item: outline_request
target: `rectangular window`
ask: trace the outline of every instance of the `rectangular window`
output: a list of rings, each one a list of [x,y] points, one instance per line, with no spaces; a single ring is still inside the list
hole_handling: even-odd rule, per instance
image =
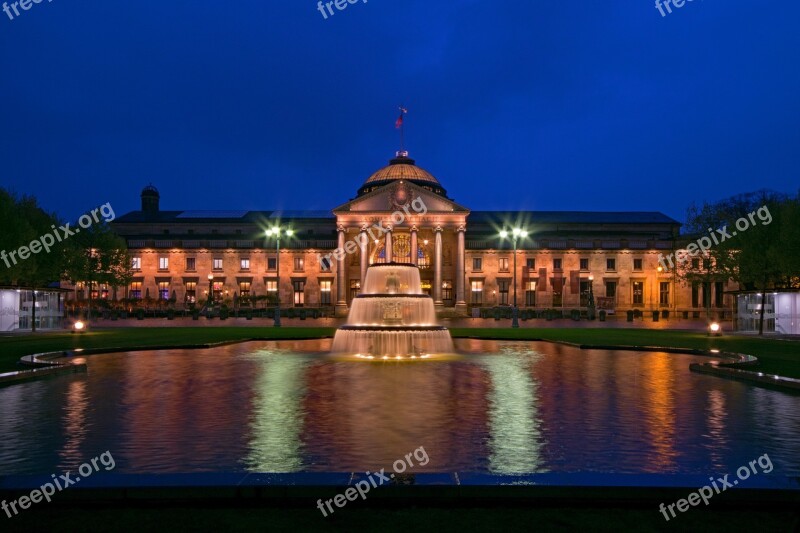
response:
[[[331,259],[327,257],[321,257],[320,260],[320,271],[323,272],[330,272],[332,267],[331,263]]]
[[[536,262],[535,258],[527,258],[526,261],[526,267],[531,270],[535,269],[536,267]]]
[[[142,282],[136,282],[130,283],[129,296],[127,296],[131,299],[142,299]]]
[[[711,282],[703,282],[702,286],[703,294],[703,307],[707,309],[711,307],[712,300],[711,289]]]
[[[471,280],[471,295],[472,293],[471,301],[473,305],[482,305],[483,301],[483,280]]]
[[[509,259],[506,257],[503,257],[499,258],[499,271],[502,272],[508,272],[509,270]]]
[[[557,258],[553,259],[553,269],[556,271],[561,271],[562,269],[562,259],[560,258]]]
[[[525,283],[525,305],[529,307],[536,307],[536,281],[529,281]]]
[[[191,272],[196,271],[196,258],[192,257],[187,257],[186,260],[186,271],[190,271]]]
[[[218,302],[222,301],[224,286],[223,282],[214,281],[213,284],[213,295],[214,301]]]
[[[305,281],[301,280],[293,280],[292,285],[293,283],[294,301],[294,305],[301,308],[304,304],[304,291]]]
[[[498,280],[499,298],[498,305],[508,305],[509,301],[509,294],[510,280]]]
[[[579,267],[581,271],[588,271],[589,269],[589,259],[587,258],[580,258],[579,263]]]
[[[695,258],[691,260],[691,265],[693,270],[699,270],[700,268],[700,260],[696,258]]]
[[[241,258],[240,261],[240,270],[245,271],[249,271],[250,269],[250,259],[248,258]]]
[[[302,272],[304,269],[304,258],[302,257],[294,257],[293,260],[294,271],[298,272]]]
[[[223,269],[223,259],[221,258],[213,258],[212,265],[213,270],[218,271],[222,271]]]
[[[563,307],[563,288],[554,286],[553,291],[553,307]]]
[[[607,258],[606,261],[606,270],[609,271],[616,271],[616,259],[614,258]]]
[[[482,258],[480,257],[473,257],[473,263],[472,270],[475,271],[482,271]]]
[[[196,290],[197,282],[186,282],[185,287],[186,291],[185,300],[188,303],[196,303]]]
[[[268,280],[265,282],[267,294],[270,301],[273,302],[277,301],[278,287],[277,280]]]
[[[588,279],[581,279],[579,285],[580,307],[587,307],[589,298],[589,288],[590,284]]]
[[[715,282],[715,307],[720,308],[724,307],[724,282]]]
[[[158,282],[158,292],[160,300],[169,300],[170,296],[169,282]]]
[[[659,282],[659,304],[662,306],[669,306],[670,300],[670,282]]]
[[[617,291],[617,281],[607,281],[605,284],[605,294],[607,298],[612,298],[616,299]]]
[[[167,257],[161,256],[163,257],[159,257],[159,270],[160,270],[164,271],[169,270],[169,258]]]
[[[141,269],[141,257],[136,256],[131,258],[131,268],[136,271],[140,271]]]
[[[703,268],[706,270],[711,270],[712,268],[712,263],[711,259],[704,259],[703,262]]]
[[[692,285],[692,307],[694,308],[698,308],[700,307],[699,302],[699,286],[697,282],[693,282]]]
[[[639,258],[635,258],[634,260],[633,258],[633,270],[636,271],[642,271],[643,269],[643,259]]]
[[[240,282],[239,285],[239,296],[242,298],[248,298],[250,294],[251,286],[251,282]]]
[[[267,270],[270,271],[276,271],[277,269],[277,258],[275,257],[268,257],[267,260]]]
[[[444,280],[442,287],[442,299],[446,301],[452,300],[452,282],[448,280]]]
[[[635,305],[644,305],[644,281],[632,281],[632,303]]]
[[[332,280],[320,280],[320,304],[324,306],[331,305],[332,301],[331,293],[332,293]]]

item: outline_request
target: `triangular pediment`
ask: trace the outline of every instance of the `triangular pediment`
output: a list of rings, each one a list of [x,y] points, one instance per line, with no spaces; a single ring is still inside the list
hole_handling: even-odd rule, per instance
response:
[[[384,186],[352,200],[340,206],[333,210],[333,214],[394,212],[411,203],[413,208],[423,203],[428,213],[469,213],[468,209],[423,187],[407,181],[398,181]]]

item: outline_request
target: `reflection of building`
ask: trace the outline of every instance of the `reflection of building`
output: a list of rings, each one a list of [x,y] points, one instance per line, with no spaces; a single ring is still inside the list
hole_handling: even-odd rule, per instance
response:
[[[34,322],[37,330],[59,329],[62,325],[63,307],[63,289],[39,289],[35,291],[35,302],[34,298],[34,291],[30,289],[0,288],[0,332],[23,330],[31,330]],[[33,311],[35,305],[35,314]]]
[[[587,306],[590,283],[599,308],[683,311],[730,308],[725,284],[676,285],[671,273],[657,271],[659,254],[670,255],[681,224],[658,212],[615,212],[471,211],[450,199],[439,181],[403,152],[364,181],[355,198],[329,212],[295,211],[160,211],[158,191],[148,186],[142,193],[142,209],[119,217],[112,226],[127,239],[137,274],[126,294],[138,298],[168,299],[174,294],[179,302],[206,301],[210,289],[216,299],[231,299],[235,296],[274,295],[279,291],[283,305],[336,307],[343,313],[360,290],[368,264],[389,261],[417,264],[421,269],[423,290],[431,295],[438,307],[496,306],[513,304],[513,253],[510,242],[498,239],[499,230],[523,225],[531,234],[519,243],[516,275],[518,302],[523,307],[572,309]],[[280,281],[277,276],[274,242],[267,242],[263,230],[279,222],[296,230],[294,238],[281,240]],[[329,263],[323,258],[339,247],[347,253]],[[415,201],[426,209],[407,209]]]

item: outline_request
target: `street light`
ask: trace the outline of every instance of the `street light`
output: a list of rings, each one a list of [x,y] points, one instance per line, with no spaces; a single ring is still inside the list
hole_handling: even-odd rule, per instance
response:
[[[591,273],[588,278],[589,282],[588,308],[588,312],[592,321],[594,319],[595,303],[593,293],[593,285],[594,277]]]
[[[276,238],[276,275],[277,279],[276,286],[276,305],[274,317],[274,327],[281,327],[280,312],[280,242],[282,230],[287,237],[291,237],[293,234],[293,230],[289,229],[283,230],[278,225],[265,231],[267,238],[272,237]]]
[[[526,230],[519,228],[513,228],[510,232],[506,230],[502,230],[499,234],[500,238],[504,239],[511,236],[514,248],[513,273],[513,297],[512,320],[512,328],[519,328],[517,300],[517,245],[519,239],[527,237],[528,233]]]

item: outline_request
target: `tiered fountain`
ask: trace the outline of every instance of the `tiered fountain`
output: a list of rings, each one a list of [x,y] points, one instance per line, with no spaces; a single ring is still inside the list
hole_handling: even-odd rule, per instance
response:
[[[338,329],[335,335],[332,348],[333,353],[351,355],[364,359],[382,360],[425,359],[435,355],[455,353],[450,333],[445,327],[437,325],[433,299],[421,291],[419,268],[413,265],[388,263],[374,265],[368,268],[362,292],[353,300],[347,323]]]

